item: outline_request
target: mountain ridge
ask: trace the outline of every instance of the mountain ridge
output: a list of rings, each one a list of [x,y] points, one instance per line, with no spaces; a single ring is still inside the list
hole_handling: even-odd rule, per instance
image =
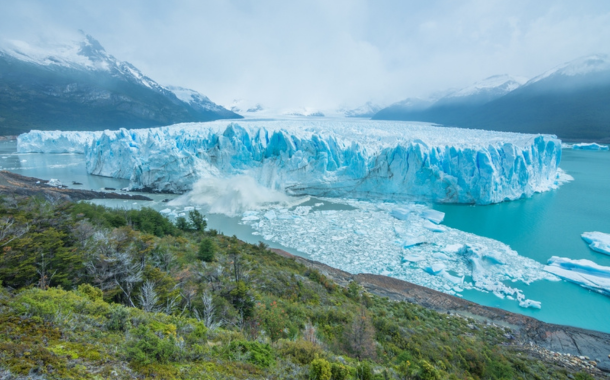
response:
[[[465,128],[486,129],[513,132],[554,134],[567,141],[587,141],[610,142],[610,110],[607,106],[610,102],[610,61],[606,55],[594,54],[565,63],[531,79],[520,86],[516,86],[505,93],[487,100],[473,101],[473,94],[466,97],[469,101],[451,101],[451,95],[461,91],[453,92],[425,107],[415,109],[403,106],[400,101],[378,112],[372,119],[387,120],[405,120],[430,122]]]
[[[178,98],[175,93],[145,75],[129,62],[120,61],[108,54],[100,43],[88,34],[83,39],[78,45],[63,45],[51,50],[40,48],[17,42],[0,50],[0,126],[3,134],[16,134],[33,129],[92,130],[151,127],[193,121],[207,121],[231,118],[242,117],[214,103],[206,97],[189,89],[195,95],[189,103]]]

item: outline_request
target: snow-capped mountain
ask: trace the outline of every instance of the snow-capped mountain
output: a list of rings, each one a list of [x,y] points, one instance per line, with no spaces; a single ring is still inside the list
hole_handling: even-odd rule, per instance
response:
[[[409,98],[393,104],[373,115],[373,119],[407,120],[428,121],[440,123],[450,123],[468,113],[475,107],[497,99],[513,91],[526,82],[525,78],[502,75],[496,75],[475,83],[462,89],[439,92],[427,99]]]
[[[164,87],[145,75],[130,63],[121,61],[106,52],[102,45],[89,35],[83,35],[82,39],[68,44],[49,46],[38,46],[19,41],[4,41],[0,46],[0,121],[2,134],[11,134],[34,128],[39,129],[116,129],[122,127],[149,127],[189,121],[204,121],[227,118],[241,117],[213,103],[206,97],[198,94],[189,101],[180,100],[172,90]]]
[[[607,55],[603,54],[595,54],[583,57],[567,62],[531,79],[527,84],[529,85],[541,81],[545,79],[559,76],[570,77],[578,77],[580,76],[606,72],[610,72],[610,61]]]
[[[384,108],[370,101],[358,107],[351,109],[345,109],[338,110],[346,117],[367,118],[371,118],[375,114]]]
[[[196,110],[203,112],[213,112],[219,115],[223,115],[227,118],[234,118],[234,113],[219,105],[213,102],[206,96],[194,90],[176,86],[165,86],[166,89],[170,91],[180,100],[189,105]]]
[[[373,118],[378,119],[423,121],[468,128],[490,129],[502,131],[555,134],[566,140],[610,142],[610,61],[608,56],[601,54],[594,54],[563,64],[525,82],[523,78],[510,77],[506,75],[491,77],[466,88],[445,95],[424,109],[414,109],[399,102],[378,112]]]
[[[505,95],[510,92],[518,88],[527,82],[527,78],[521,77],[513,77],[505,74],[492,76],[474,84],[454,92],[452,92],[438,100],[440,101],[447,100],[457,101],[456,100],[464,101],[466,98],[470,102],[483,102],[490,101]]]

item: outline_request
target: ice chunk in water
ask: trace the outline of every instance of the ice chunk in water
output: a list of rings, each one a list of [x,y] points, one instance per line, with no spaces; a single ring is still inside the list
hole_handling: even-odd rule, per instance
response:
[[[532,308],[541,309],[541,302],[528,299],[521,301],[519,301],[519,306],[523,308]]]
[[[601,145],[596,143],[582,143],[578,144],[574,144],[571,149],[578,150],[609,150],[609,147],[605,145]]]
[[[603,254],[610,255],[610,234],[603,233],[599,232],[586,232],[581,235],[582,239],[588,243],[590,248],[595,251]]]
[[[445,269],[445,265],[442,263],[433,263],[432,265],[428,266],[427,266],[423,269],[430,274],[435,275],[437,275],[441,273]]]
[[[443,226],[435,224],[428,220],[425,220],[423,226],[427,229],[434,232],[445,232],[446,230],[447,229]]]
[[[273,220],[277,218],[277,216],[274,210],[268,210],[264,215],[265,218],[269,220]]]
[[[408,219],[411,212],[411,210],[400,208],[392,210],[390,214],[397,219],[402,220],[406,220]]]
[[[554,256],[548,260],[547,265],[544,270],[557,276],[565,280],[572,282],[581,286],[598,292],[610,296],[610,267],[601,266],[589,260],[584,259],[576,260]]]
[[[421,214],[422,217],[436,224],[440,224],[443,220],[445,215],[445,213],[436,210],[430,209],[425,209]]]

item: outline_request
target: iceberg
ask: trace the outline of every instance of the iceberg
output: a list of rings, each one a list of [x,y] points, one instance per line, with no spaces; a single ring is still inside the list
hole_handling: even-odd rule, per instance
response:
[[[547,265],[543,268],[546,272],[551,273],[563,279],[608,296],[610,296],[610,267],[601,266],[589,260],[584,259],[576,260],[553,256],[548,260]]]
[[[95,175],[129,179],[131,188],[182,193],[192,189],[195,183],[201,178],[226,178],[238,175],[249,176],[262,186],[294,195],[393,200],[419,200],[452,203],[488,204],[517,199],[557,187],[560,182],[558,166],[561,156],[561,142],[554,136],[510,133],[440,127],[427,123],[357,120],[246,120],[235,123],[220,121],[205,123],[190,123],[158,128],[96,132],[52,132],[34,131],[18,136],[18,152],[84,152],[88,172]]]
[[[594,251],[608,255],[610,255],[610,234],[603,233],[599,232],[584,232],[581,236],[584,241],[588,243],[590,248]]]
[[[573,144],[571,149],[578,150],[595,150],[593,151],[609,150],[609,147],[605,145],[601,145],[596,143],[581,143],[577,144]]]

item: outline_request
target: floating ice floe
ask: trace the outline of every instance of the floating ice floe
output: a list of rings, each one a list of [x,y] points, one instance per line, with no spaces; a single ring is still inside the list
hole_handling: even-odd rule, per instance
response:
[[[241,175],[249,176],[264,187],[296,195],[392,200],[428,200],[440,202],[488,204],[517,199],[554,188],[562,181],[558,168],[561,155],[561,142],[553,136],[510,133],[440,127],[426,123],[359,120],[338,121],[332,120],[311,121],[295,120],[244,120],[237,123],[224,121],[183,124],[159,128],[94,132],[50,132],[34,131],[18,136],[18,152],[85,152],[88,173],[110,177],[129,179],[132,187],[179,192],[191,190],[200,178],[225,178]]]
[[[592,150],[596,151],[609,150],[609,147],[605,145],[601,145],[596,143],[582,143],[578,144],[574,144],[572,145],[572,149],[577,150]]]
[[[594,251],[608,255],[610,255],[610,234],[603,233],[599,232],[584,232],[581,236],[584,241],[588,243],[590,248]]]
[[[536,307],[539,303],[527,299],[521,289],[507,283],[529,284],[539,280],[558,280],[555,276],[543,271],[543,265],[518,254],[503,243],[443,226],[444,232],[434,232],[428,228],[432,223],[424,217],[430,209],[420,204],[400,204],[339,199],[329,201],[351,206],[355,209],[317,211],[312,209],[304,213],[302,208],[262,211],[250,214],[261,219],[249,221],[242,218],[242,222],[251,226],[256,234],[268,240],[302,252],[305,256],[351,273],[371,273],[394,277],[457,296],[466,288],[492,293],[501,298],[518,300],[525,307]],[[281,219],[276,216],[290,214],[292,218]],[[396,218],[397,210],[403,210],[397,214],[402,218]]]
[[[601,266],[589,260],[583,259],[575,260],[553,256],[547,263],[544,270],[566,280],[610,297],[610,267]]]
[[[63,186],[63,185],[60,180],[56,179],[50,179],[47,183],[47,185],[57,187],[59,187]]]

